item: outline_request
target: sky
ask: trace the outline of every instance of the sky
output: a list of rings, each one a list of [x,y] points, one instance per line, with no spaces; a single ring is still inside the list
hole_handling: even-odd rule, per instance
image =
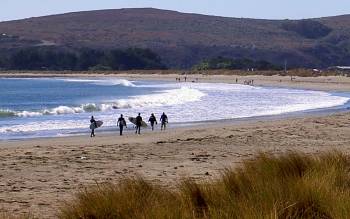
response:
[[[0,0],[0,21],[12,20],[25,18],[64,13],[68,12],[107,9],[132,8],[138,8],[149,7],[173,10],[183,12],[195,13],[230,17],[234,17],[274,19],[298,19],[331,16],[346,14],[350,14],[350,0]]]

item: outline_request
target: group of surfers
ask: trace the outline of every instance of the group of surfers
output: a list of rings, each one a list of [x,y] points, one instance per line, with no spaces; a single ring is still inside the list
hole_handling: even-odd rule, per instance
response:
[[[141,117],[141,113],[138,113],[138,115],[133,122],[135,126],[135,134],[140,134],[143,121],[143,118]],[[123,116],[123,114],[121,114],[117,121],[117,126],[119,127],[120,135],[124,135],[123,134],[124,127],[127,128],[127,124],[125,119]],[[160,118],[161,126],[161,131],[165,130],[166,128],[166,124],[168,123],[168,119],[167,115],[163,112]],[[98,127],[97,122],[94,118],[95,117],[91,116],[90,123],[94,125],[92,126],[91,127],[91,133],[90,137],[95,137],[95,129]],[[154,114],[155,113],[152,113],[148,121],[150,123],[152,131],[154,130],[154,126],[158,124],[157,120]]]

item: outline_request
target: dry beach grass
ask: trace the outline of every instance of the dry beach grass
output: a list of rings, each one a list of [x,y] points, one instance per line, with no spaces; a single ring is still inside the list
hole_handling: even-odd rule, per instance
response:
[[[278,157],[261,154],[254,159],[245,161],[241,167],[234,170],[225,170],[220,178],[214,181],[198,183],[191,180],[184,180],[176,190],[170,190],[147,182],[140,178],[136,179],[123,180],[117,184],[110,184],[98,185],[81,191],[75,199],[62,208],[58,216],[63,219],[98,218],[102,219],[113,218],[219,218],[312,218],[348,218],[350,210],[350,177],[349,173],[350,163],[349,157],[337,152],[332,152],[313,157],[305,154],[289,153]]]

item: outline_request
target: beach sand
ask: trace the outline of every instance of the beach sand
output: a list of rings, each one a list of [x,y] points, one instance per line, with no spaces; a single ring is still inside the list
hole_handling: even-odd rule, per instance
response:
[[[224,75],[200,74],[192,74],[186,75],[187,79],[187,82],[198,82],[202,82],[225,83],[236,83],[236,79],[238,79],[238,83],[243,85],[244,81],[254,80],[254,86],[268,86],[315,90],[330,91],[350,91],[350,77],[340,76],[330,76],[308,77],[302,77],[294,76],[292,81],[290,76],[284,76],[274,75],[270,76],[256,75],[240,76],[242,75],[233,75],[229,72]],[[11,72],[13,73],[0,72],[0,77],[118,77],[131,80],[163,80],[176,82],[175,78],[180,78],[183,83],[185,75],[181,74],[177,74],[182,71],[169,71],[161,72],[149,70],[145,73],[138,71],[116,72],[49,72],[45,73],[39,72],[23,72],[19,73]]]
[[[57,138],[49,138],[18,141],[0,141],[0,208],[16,215],[22,213],[30,213],[42,218],[55,218],[58,208],[62,205],[64,200],[70,200],[79,189],[93,184],[111,181],[116,182],[123,177],[142,176],[151,181],[166,186],[174,187],[181,178],[188,177],[198,180],[204,180],[215,179],[226,167],[234,167],[245,159],[250,159],[260,152],[275,154],[279,154],[290,151],[299,151],[311,154],[319,153],[323,151],[338,150],[350,154],[350,112],[343,112],[326,115],[300,116],[289,118],[278,118],[270,120],[262,119],[250,120],[246,122],[228,122],[182,128],[175,128],[162,132],[158,131],[144,133],[140,136],[129,133],[121,138],[117,133],[104,134],[97,132],[97,138],[90,138],[88,133],[84,136]],[[286,82],[280,82],[279,76],[264,77],[256,76],[254,80],[256,85],[277,86],[283,86],[323,90],[350,91],[350,79],[343,77],[313,78],[302,78],[304,82]],[[234,76],[204,76],[198,80],[213,82],[226,82],[233,80]],[[147,78],[141,75],[124,75],[130,78]],[[162,76],[162,80],[171,80],[175,75]],[[148,78],[157,77],[149,74]]]

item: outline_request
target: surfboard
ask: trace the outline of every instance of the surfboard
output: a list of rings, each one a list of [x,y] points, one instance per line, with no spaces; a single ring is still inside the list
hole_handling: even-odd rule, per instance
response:
[[[132,123],[136,125],[136,118],[134,117],[129,117],[128,120]],[[141,127],[147,127],[147,122],[146,124],[143,120],[141,123]]]
[[[94,123],[91,123],[90,128],[91,129],[95,129],[101,127],[103,125],[103,121],[96,121],[96,123],[97,127],[96,128]]]

